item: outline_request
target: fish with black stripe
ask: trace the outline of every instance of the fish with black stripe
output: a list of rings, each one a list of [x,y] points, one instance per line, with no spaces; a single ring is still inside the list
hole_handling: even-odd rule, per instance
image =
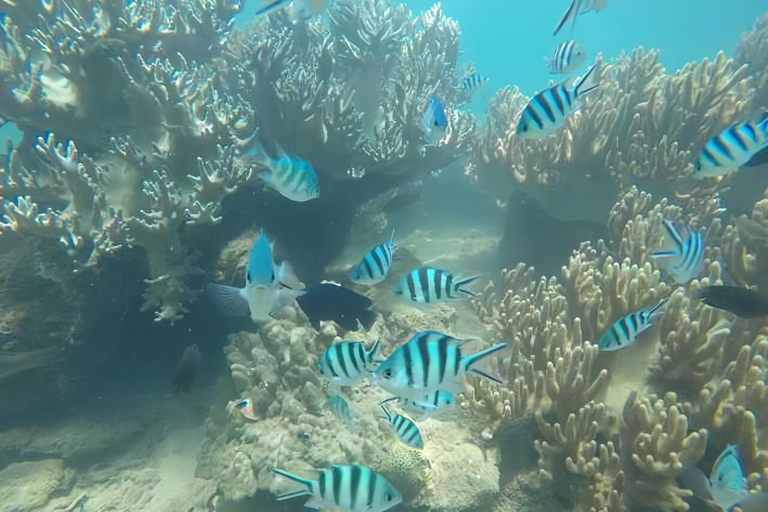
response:
[[[545,57],[548,68],[551,74],[569,74],[573,72],[585,61],[587,54],[575,40],[569,40],[560,44],[554,51],[551,57]]]
[[[703,234],[688,227],[684,238],[677,227],[672,221],[665,219],[664,224],[665,230],[664,245],[661,249],[651,253],[651,257],[655,259],[662,259],[661,263],[673,277],[677,283],[684,284],[699,276],[703,268],[705,249]]]
[[[413,420],[405,416],[390,412],[386,406],[380,404],[386,419],[400,441],[412,448],[420,450],[424,448],[424,442],[420,430]]]
[[[424,266],[416,268],[402,278],[393,290],[394,294],[405,298],[412,302],[428,304],[443,301],[457,300],[462,298],[461,294],[476,296],[474,292],[464,287],[481,276],[475,276],[463,279],[458,278],[445,270]]]
[[[634,312],[620,319],[610,326],[599,340],[598,346],[601,351],[614,351],[628,347],[637,343],[638,335],[651,327],[653,319],[664,314],[659,309],[664,305],[667,299],[663,299],[654,307],[648,310]]]
[[[365,350],[364,341],[346,341],[342,340],[325,350],[318,361],[319,374],[332,383],[342,386],[352,386],[369,377],[372,367],[375,363],[374,358],[378,350],[380,339],[376,342],[369,352]]]
[[[413,400],[408,398],[398,397],[392,397],[381,402],[380,405],[391,401],[396,401],[397,406],[402,409],[407,411],[430,415],[438,414],[454,408],[456,404],[456,399],[451,393],[437,389],[436,391],[426,394],[420,400]]]
[[[750,120],[732,125],[721,133],[711,138],[704,146],[694,164],[694,170],[692,176],[699,179],[704,178],[724,176],[745,166],[750,166],[750,162],[755,155],[768,147],[768,116],[757,123]]]
[[[572,85],[573,77],[553,86],[549,87],[538,93],[531,99],[524,109],[516,128],[516,135],[521,138],[530,139],[543,138],[561,126],[567,117],[577,111],[580,106],[580,98],[599,87],[595,71],[598,66],[594,64],[576,85]]]
[[[384,280],[392,264],[392,258],[396,248],[394,241],[394,229],[393,231],[390,240],[377,246],[368,252],[350,273],[350,278],[354,283],[364,285],[374,285]]]
[[[591,11],[598,12],[602,11],[607,6],[607,0],[572,0],[570,7],[566,11],[559,22],[554,31],[555,37],[563,27],[568,23],[570,24],[572,32],[575,26],[576,18],[580,15]]]
[[[305,504],[305,507],[317,509],[339,508],[352,512],[384,512],[401,503],[403,498],[401,494],[383,476],[364,466],[354,465],[335,465],[330,468],[315,471],[319,472],[318,480],[305,479],[276,468],[272,468],[273,472],[302,484],[304,488],[280,494],[276,499],[280,501],[302,496],[312,496]]]
[[[470,373],[500,384],[501,380],[475,367],[476,363],[503,349],[508,344],[500,343],[470,355],[463,354],[461,347],[465,342],[461,340],[440,332],[427,330],[417,333],[406,343],[393,352],[371,375],[371,381],[396,396],[419,401],[432,392],[440,390],[454,394],[463,391],[463,378],[465,374]]]

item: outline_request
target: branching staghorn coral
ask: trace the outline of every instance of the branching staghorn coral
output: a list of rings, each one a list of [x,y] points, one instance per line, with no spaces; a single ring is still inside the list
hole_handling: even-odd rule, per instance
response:
[[[756,89],[755,96],[755,105],[765,107],[768,100],[768,10],[761,17],[757,19],[752,30],[743,34],[734,52],[734,59],[741,64],[748,64],[750,67],[750,72],[755,80],[754,85]]]
[[[584,107],[580,112],[567,118],[562,128],[542,141],[519,140],[515,135],[516,122],[525,103],[518,91],[506,92],[491,103],[489,117],[492,121],[486,124],[484,132],[475,139],[475,164],[469,171],[486,191],[504,201],[508,191],[498,188],[499,178],[483,175],[504,172],[526,187],[573,182],[580,179],[600,180],[625,190],[639,180],[647,187],[656,184],[667,188],[691,172],[693,153],[709,138],[731,123],[742,119],[749,112],[752,89],[746,66],[740,66],[720,53],[713,62],[691,63],[672,76],[666,75],[658,62],[658,52],[636,48],[632,52],[602,66],[600,70],[601,88],[583,99]],[[547,193],[547,187],[539,187],[541,193]]]

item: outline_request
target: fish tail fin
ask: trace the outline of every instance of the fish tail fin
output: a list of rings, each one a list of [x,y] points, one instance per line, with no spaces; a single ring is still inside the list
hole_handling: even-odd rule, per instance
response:
[[[375,363],[375,359],[374,359],[377,353],[380,346],[380,338],[379,338],[374,345],[368,352],[366,359],[368,364],[372,364]]]
[[[395,230],[393,229],[390,239],[390,244],[394,245],[394,238]]]
[[[552,36],[556,36],[566,23],[569,21],[571,22],[571,30],[575,25],[576,18],[578,14],[577,2],[579,4],[582,2],[579,0],[573,0],[570,6],[565,13],[556,27]]]
[[[592,91],[599,87],[598,75],[594,72],[599,66],[597,62],[592,65],[574,88],[576,98],[579,97]]]
[[[386,406],[385,406],[383,401],[379,404],[384,414],[383,419],[386,419],[391,422],[392,417],[390,412]]]
[[[463,279],[459,281],[454,284],[454,291],[464,293],[473,297],[477,297],[479,295],[474,292],[464,287],[482,276],[477,275],[469,278]]]
[[[302,484],[306,486],[306,488],[288,492],[281,494],[276,499],[280,501],[301,496],[312,495],[313,482],[276,468],[271,468],[272,471],[282,476]]]
[[[499,383],[503,382],[500,378],[492,376],[489,374],[483,371],[473,367],[473,365],[482,360],[503,349],[507,346],[507,343],[499,343],[488,348],[467,356],[465,360],[465,372],[474,374],[494,382]]]
[[[651,253],[651,258],[656,258],[677,257],[681,255],[683,250],[683,241],[681,233],[675,224],[671,221],[667,219],[664,219],[663,225],[665,229],[664,241],[661,249]]]
[[[259,141],[254,141],[253,147],[248,154],[253,160],[254,162],[263,167],[270,168],[273,161],[271,157],[268,155]]]
[[[652,308],[649,312],[652,315],[658,311],[668,300],[668,298],[663,298],[662,300],[661,298],[657,305]]]
[[[206,286],[206,292],[208,296],[217,308],[224,314],[231,317],[246,317],[250,315],[250,309],[248,302],[243,293],[243,289],[211,283]]]
[[[761,116],[761,120],[758,124],[757,126],[760,131],[764,134],[764,136],[768,137],[768,111],[764,112]]]

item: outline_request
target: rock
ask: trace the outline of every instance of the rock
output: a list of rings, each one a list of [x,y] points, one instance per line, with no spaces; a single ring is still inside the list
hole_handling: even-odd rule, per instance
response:
[[[31,511],[43,506],[48,502],[51,494],[58,489],[67,486],[73,473],[66,470],[63,461],[59,459],[49,459],[40,461],[15,463],[0,471],[0,512],[22,512]]]

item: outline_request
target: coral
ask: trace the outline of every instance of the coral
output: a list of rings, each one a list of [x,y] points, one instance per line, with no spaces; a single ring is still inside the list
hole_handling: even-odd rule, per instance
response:
[[[691,491],[678,487],[674,481],[684,467],[691,467],[701,459],[706,449],[707,431],[703,429],[689,433],[687,417],[681,413],[677,405],[677,397],[671,392],[662,399],[653,395],[643,398],[633,391],[628,398],[622,414],[622,423],[619,430],[620,442],[620,454],[624,476],[624,502],[658,508],[666,512],[687,511],[688,506],[683,499],[692,495]]]
[[[57,491],[67,489],[74,473],[71,469],[65,468],[63,461],[54,459],[32,462],[22,462],[11,465],[0,471],[0,499],[5,510],[35,510],[47,504],[51,495]]]

